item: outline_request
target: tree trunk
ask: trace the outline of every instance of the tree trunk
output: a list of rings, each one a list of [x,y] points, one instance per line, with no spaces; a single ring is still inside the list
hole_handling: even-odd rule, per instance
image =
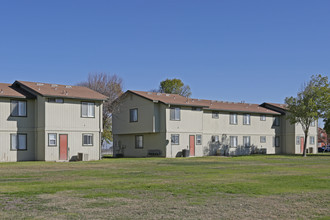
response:
[[[307,142],[308,132],[303,132],[305,133],[304,144],[303,157],[304,157],[308,156],[306,154],[306,148]]]

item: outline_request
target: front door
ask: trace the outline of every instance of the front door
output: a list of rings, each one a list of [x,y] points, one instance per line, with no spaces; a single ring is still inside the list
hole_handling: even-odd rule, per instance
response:
[[[304,149],[304,137],[300,137],[300,143],[301,149],[301,153],[303,153]]]
[[[59,160],[67,160],[68,158],[68,135],[66,134],[61,134],[59,135],[60,143],[59,148],[60,153]]]
[[[195,136],[194,135],[190,135],[189,138],[190,153],[190,156],[195,156]]]

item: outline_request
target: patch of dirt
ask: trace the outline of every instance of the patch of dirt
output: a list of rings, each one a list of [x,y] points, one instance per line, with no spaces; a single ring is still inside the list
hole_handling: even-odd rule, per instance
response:
[[[193,196],[189,197],[176,196],[169,193],[151,192],[144,191],[138,192],[132,192],[133,198],[122,198],[118,197],[114,198],[101,197],[97,198],[83,198],[75,192],[66,191],[54,194],[47,194],[41,195],[35,198],[26,199],[11,199],[7,197],[0,197],[0,209],[1,219],[20,219],[24,218],[47,219],[308,219],[320,217],[329,216],[330,202],[329,204],[330,193],[308,193],[268,196],[261,196],[253,197],[220,193],[208,198],[199,197],[197,198]]]

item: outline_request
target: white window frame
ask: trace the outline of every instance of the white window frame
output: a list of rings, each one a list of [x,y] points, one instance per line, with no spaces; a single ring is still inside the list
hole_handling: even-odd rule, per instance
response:
[[[230,124],[235,125],[239,124],[238,123],[238,118],[236,113],[230,113],[229,117],[230,121],[229,119],[230,123]]]
[[[23,133],[19,133],[15,134],[10,134],[10,139],[11,143],[10,150],[13,151],[26,151],[27,149],[27,134]],[[21,139],[24,138],[24,140]]]
[[[11,100],[11,116],[14,117],[27,117],[27,101],[23,100]]]
[[[260,121],[266,121],[266,115],[260,115]]]
[[[314,145],[315,143],[315,137],[313,136],[311,136],[309,137],[310,141],[310,145]]]
[[[95,103],[93,102],[81,102],[81,117],[86,118],[95,118]],[[86,113],[84,113],[84,106],[86,106]]]
[[[296,145],[300,145],[300,139],[301,137],[300,136],[296,136]]]
[[[86,133],[82,134],[82,145],[85,146],[93,146],[94,145],[93,134],[89,133]],[[88,143],[88,139],[87,138],[87,143],[85,143],[85,136],[90,137],[90,139],[89,139],[91,143]]]
[[[170,120],[173,121],[180,121],[181,119],[181,108],[179,107],[171,107],[170,110]]]
[[[251,123],[251,115],[249,114],[244,114],[243,117],[243,125],[250,125]]]
[[[267,137],[265,136],[260,136],[260,143],[266,143],[267,141]]]
[[[214,144],[215,143],[219,142],[219,135],[212,135],[211,140]]]
[[[238,145],[238,136],[230,136],[230,146],[233,147],[237,147]]]
[[[202,135],[196,135],[196,145],[202,145]]]
[[[246,147],[250,147],[251,145],[251,137],[249,136],[243,136],[243,146]]]
[[[171,134],[171,144],[174,145],[179,145],[180,143],[180,135],[178,134]]]
[[[314,120],[312,121],[310,126],[313,127],[315,127],[315,123],[316,124]]]
[[[57,133],[48,133],[48,146],[57,146]],[[51,138],[52,135],[55,135],[55,138]],[[53,143],[51,143],[51,141],[56,141]]]

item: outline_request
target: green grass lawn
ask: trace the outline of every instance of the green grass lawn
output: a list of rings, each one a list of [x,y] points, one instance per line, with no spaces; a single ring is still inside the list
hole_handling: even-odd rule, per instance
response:
[[[40,162],[0,163],[0,219],[177,219],[312,219],[330,219],[330,155],[326,154],[318,156],[310,156],[306,158],[299,156],[261,156],[227,157],[181,158],[172,159],[156,158],[132,159],[103,159],[103,161],[62,163]]]

